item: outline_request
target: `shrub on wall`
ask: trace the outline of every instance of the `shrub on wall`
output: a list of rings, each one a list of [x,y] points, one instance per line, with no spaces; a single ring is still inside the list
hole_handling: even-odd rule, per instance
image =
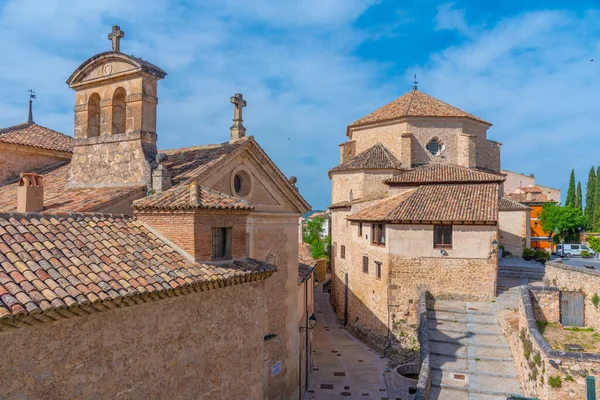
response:
[[[556,375],[554,376],[549,377],[548,382],[550,386],[554,389],[560,388],[562,385],[562,381],[560,377],[561,376]]]
[[[595,293],[592,298],[592,302],[596,308],[598,308],[600,304],[600,295],[599,297],[598,293]]]
[[[550,254],[546,251],[542,249],[537,249],[534,251],[534,255],[533,258],[537,261],[543,263],[544,263],[550,259]]]

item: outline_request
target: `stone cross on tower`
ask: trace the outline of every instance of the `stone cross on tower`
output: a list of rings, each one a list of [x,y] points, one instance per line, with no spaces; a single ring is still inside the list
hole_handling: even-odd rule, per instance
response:
[[[112,41],[112,51],[119,52],[120,52],[120,39],[124,37],[125,32],[121,30],[119,26],[115,24],[112,28],[112,32],[108,35],[108,39]]]
[[[230,101],[234,106],[234,115],[233,124],[230,129],[230,142],[236,141],[245,136],[246,129],[242,124],[242,108],[246,106],[247,102],[243,99],[243,95],[238,93],[231,97]]]

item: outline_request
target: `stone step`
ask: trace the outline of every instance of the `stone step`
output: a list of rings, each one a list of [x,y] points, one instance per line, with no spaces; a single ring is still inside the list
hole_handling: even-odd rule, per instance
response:
[[[459,329],[433,328],[428,328],[429,332],[438,332],[442,333],[446,332],[451,333],[457,333],[469,336],[477,335],[484,336],[503,336],[503,332],[494,332],[488,331]]]
[[[503,349],[510,349],[508,345],[482,344],[470,344],[467,339],[453,340],[430,339],[430,343],[434,343],[453,344],[463,346],[469,345],[471,347],[480,348]]]
[[[469,321],[466,319],[462,319],[456,318],[456,319],[444,317],[427,317],[428,321],[438,321],[456,323],[465,323],[463,324],[471,323],[475,325],[480,325],[497,326],[499,322],[495,321],[493,322],[481,321]]]
[[[474,310],[469,310],[467,313],[467,309],[458,310],[446,308],[439,308],[433,307],[435,308],[427,308],[428,313],[429,312],[443,312],[448,313],[461,314],[465,315],[468,313],[468,314],[479,315],[485,315],[493,316],[497,315],[493,312],[480,311]]]
[[[509,278],[520,279],[527,279],[531,281],[538,281],[543,279],[545,275],[543,274],[539,274],[519,273],[499,273],[498,276],[500,278],[506,278],[511,279]]]
[[[490,357],[482,356],[474,357],[466,355],[454,354],[443,353],[431,352],[432,356],[440,358],[463,359],[475,361],[481,361],[504,362],[512,363],[513,362],[512,358],[506,358]]]
[[[450,368],[446,368],[442,367],[432,367],[431,369],[435,371],[442,371],[451,373],[462,374],[473,376],[482,376],[502,378],[514,379],[518,378],[517,374],[505,374],[485,372],[480,372],[478,371],[474,372],[470,372],[464,369]]]
[[[500,391],[481,389],[475,389],[473,388],[469,389],[468,387],[456,385],[443,384],[435,382],[432,382],[432,388],[439,388],[443,390],[459,391],[470,394],[482,394],[496,396],[501,396],[505,398],[517,393],[510,392],[504,391]],[[444,399],[441,396],[440,399]]]

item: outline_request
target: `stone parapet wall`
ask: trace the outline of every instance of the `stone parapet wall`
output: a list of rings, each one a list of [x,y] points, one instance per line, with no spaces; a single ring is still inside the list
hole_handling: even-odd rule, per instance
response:
[[[518,315],[518,321],[507,321],[504,317],[508,314],[500,314],[501,326],[508,340],[515,363],[515,368],[525,395],[547,400],[582,399],[586,397],[585,375],[597,375],[600,371],[600,355],[596,354],[568,352],[553,350],[540,333],[537,326],[535,309],[530,289],[525,286],[521,286],[520,293]],[[560,379],[560,386],[553,388],[550,384],[550,378]],[[600,391],[600,382],[596,380],[596,391]]]
[[[593,299],[596,294],[600,297],[600,271],[592,270],[580,267],[575,267],[560,263],[554,262],[547,262],[545,268],[544,281],[549,285],[556,287],[563,291],[581,291],[584,295],[584,308],[585,326],[593,327],[596,331],[600,331],[600,311],[593,303]]]
[[[429,333],[427,321],[427,299],[428,293],[426,287],[422,287],[419,293],[419,300],[416,306],[416,312],[419,323],[418,328],[418,335],[420,350],[421,367],[420,368],[416,394],[414,400],[428,400],[432,381],[431,373],[430,356],[431,354],[429,340]]]

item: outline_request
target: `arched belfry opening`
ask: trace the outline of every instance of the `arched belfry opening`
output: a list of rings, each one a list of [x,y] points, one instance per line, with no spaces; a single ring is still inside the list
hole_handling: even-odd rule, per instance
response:
[[[67,80],[69,87],[75,91],[75,113],[74,136],[77,140],[74,146],[67,181],[67,188],[84,188],[142,186],[150,187],[152,180],[152,170],[157,153],[156,112],[158,101],[157,83],[166,76],[166,72],[146,60],[123,53],[119,41],[125,36],[118,26],[114,26],[109,38],[112,43],[112,50],[97,54],[82,63]]]
[[[88,122],[87,137],[96,137],[100,135],[100,103],[101,99],[98,93],[93,93],[89,98],[88,102],[87,111],[88,115],[87,122]]]
[[[126,132],[126,122],[127,118],[126,105],[126,93],[124,88],[120,87],[115,90],[112,101],[112,125],[111,134],[120,134]]]

